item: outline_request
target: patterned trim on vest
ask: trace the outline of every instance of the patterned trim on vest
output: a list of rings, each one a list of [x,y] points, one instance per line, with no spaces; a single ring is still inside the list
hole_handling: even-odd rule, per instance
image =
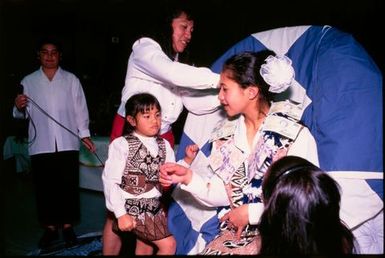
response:
[[[166,156],[166,149],[164,141],[162,138],[158,137],[156,139],[159,149],[157,156],[153,157],[143,143],[136,136],[129,134],[130,135],[124,136],[128,143],[129,149],[125,168],[123,173],[120,187],[125,191],[131,194],[138,195],[149,191],[155,187],[160,191],[159,176],[159,171],[160,165],[164,164]]]
[[[243,157],[248,159],[248,175],[246,176],[244,164],[244,160],[240,162],[235,162],[234,157],[241,158],[237,150],[232,143],[236,127],[236,121],[225,120],[220,122],[212,134],[211,139],[217,143],[218,148],[210,153],[214,158],[210,164],[214,171],[223,179],[233,206],[237,207],[246,202],[259,202],[261,191],[260,185],[264,174],[273,161],[287,155],[288,149],[296,138],[303,127],[299,122],[299,114],[301,111],[298,106],[288,101],[273,103],[265,120],[260,129],[260,136],[255,146],[253,152],[247,157]],[[231,162],[232,166],[225,164]],[[233,166],[238,163],[237,167]]]
[[[230,206],[232,209],[240,206],[245,203],[256,202],[260,202],[261,192],[262,194],[261,184],[264,174],[273,161],[283,156],[286,156],[288,149],[295,139],[288,138],[275,131],[267,131],[264,123],[261,127],[261,135],[253,151],[248,158],[248,170],[249,172],[247,176],[244,161],[232,175],[228,183],[225,185],[230,202]],[[247,225],[242,233],[242,238],[249,237],[257,234],[257,226]],[[218,145],[225,146],[224,142],[232,141],[234,137],[234,134],[228,135],[228,126],[227,128],[226,137],[221,139],[216,140]],[[277,116],[283,119],[289,119],[286,114],[278,112],[279,113],[269,114],[269,116]],[[220,226],[221,231],[228,230],[234,230],[229,228],[226,222],[222,222]],[[227,168],[224,166],[214,171],[219,175],[226,172],[219,171],[222,168]],[[224,157],[223,163],[230,159],[228,157]]]

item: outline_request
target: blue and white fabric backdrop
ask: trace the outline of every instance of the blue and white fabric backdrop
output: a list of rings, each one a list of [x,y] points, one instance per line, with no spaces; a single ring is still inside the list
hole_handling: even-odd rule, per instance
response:
[[[225,60],[234,54],[244,51],[258,51],[268,48],[279,54],[285,54],[292,60],[296,75],[296,81],[293,100],[302,103],[305,110],[301,120],[309,128],[316,140],[321,168],[337,178],[344,178],[340,183],[349,188],[345,179],[359,180],[366,182],[358,199],[376,199],[366,207],[359,207],[360,216],[355,216],[356,210],[350,210],[340,215],[347,220],[352,220],[350,226],[353,227],[361,223],[363,218],[367,219],[383,209],[383,174],[382,75],[378,68],[362,46],[349,34],[329,26],[295,26],[275,29],[253,34],[238,42],[213,63],[212,70],[219,73]],[[177,254],[197,254],[215,234],[216,218],[215,210],[204,208],[178,188],[174,193],[175,201],[170,208],[169,213],[170,229],[177,239]],[[177,160],[183,157],[185,146],[194,142],[200,146],[200,152],[192,165],[193,169],[208,177],[209,171],[200,168],[207,166],[206,158],[210,152],[210,146],[207,141],[211,131],[217,122],[225,116],[220,111],[204,115],[188,113],[177,154]],[[346,206],[347,201],[342,199],[342,207]],[[370,210],[370,214],[362,209]]]

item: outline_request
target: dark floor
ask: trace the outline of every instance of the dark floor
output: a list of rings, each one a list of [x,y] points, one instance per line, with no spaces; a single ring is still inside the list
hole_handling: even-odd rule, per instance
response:
[[[11,161],[4,162],[1,173],[3,194],[4,198],[2,213],[3,214],[2,221],[2,256],[16,256],[29,255],[37,251],[37,243],[41,236],[43,231],[37,221],[36,215],[34,193],[34,187],[30,176],[24,176],[15,172],[14,167]],[[104,197],[102,192],[83,189],[79,189],[80,193],[81,213],[81,218],[79,223],[75,227],[75,231],[78,236],[90,233],[102,232],[105,216],[105,212]]]

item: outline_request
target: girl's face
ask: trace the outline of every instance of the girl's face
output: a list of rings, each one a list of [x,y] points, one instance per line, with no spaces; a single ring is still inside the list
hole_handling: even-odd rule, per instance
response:
[[[139,134],[144,136],[151,137],[156,136],[159,132],[161,124],[161,113],[155,106],[151,106],[149,111],[145,111],[144,113],[140,112],[134,117],[130,116],[127,116],[127,121],[135,128],[135,132]]]
[[[177,53],[182,53],[185,49],[189,43],[191,39],[194,26],[194,22],[192,20],[188,20],[186,14],[182,13],[178,18],[174,18],[171,25],[173,29],[172,40],[172,44],[173,50]]]
[[[218,97],[226,112],[228,116],[233,117],[231,116],[237,115],[244,112],[250,100],[249,95],[249,88],[244,89],[236,82],[230,78],[231,72],[226,70],[221,73],[220,78],[220,91]]]

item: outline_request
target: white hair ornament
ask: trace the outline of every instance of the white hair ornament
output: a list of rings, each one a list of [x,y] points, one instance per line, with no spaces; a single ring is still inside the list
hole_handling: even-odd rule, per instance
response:
[[[266,64],[263,64],[260,69],[260,73],[263,78],[270,86],[268,91],[275,93],[280,93],[284,91],[291,85],[294,80],[295,72],[292,66],[292,62],[286,55],[280,56],[275,56],[269,55],[265,60]]]

